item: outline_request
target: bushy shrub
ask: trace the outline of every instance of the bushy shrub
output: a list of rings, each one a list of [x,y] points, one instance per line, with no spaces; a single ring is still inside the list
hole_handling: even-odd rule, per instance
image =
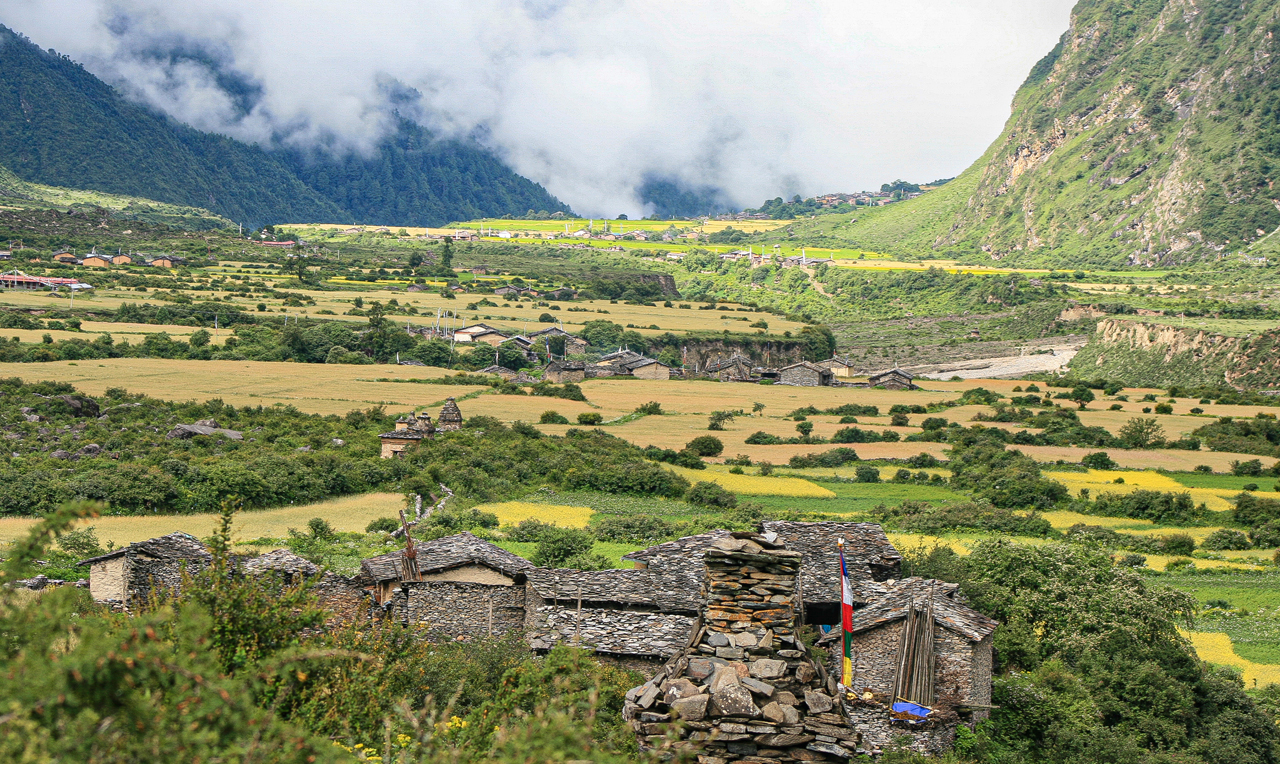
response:
[[[564,416],[553,410],[549,410],[542,412],[539,421],[542,424],[570,424],[569,420]]]
[[[1253,477],[1261,476],[1263,473],[1263,467],[1261,461],[1257,459],[1242,461],[1236,460],[1231,462],[1231,473],[1236,476]]]
[[[1235,530],[1223,528],[1213,532],[1200,544],[1202,548],[1208,550],[1244,550],[1253,547],[1246,533]]]
[[[724,451],[724,446],[721,440],[714,436],[698,436],[692,440],[686,445],[686,449],[690,450],[699,455],[705,457],[713,457],[718,456]]]
[[[855,481],[861,483],[880,483],[880,472],[878,468],[866,465],[860,465],[855,470]]]
[[[745,439],[745,443],[753,445],[775,445],[784,442],[781,438],[763,431],[757,431]]]
[[[543,528],[537,542],[537,546],[531,560],[536,566],[552,568],[563,567],[571,558],[590,552],[595,540],[589,531],[552,525]]]
[[[937,468],[942,462],[931,454],[922,451],[920,454],[910,457],[906,460],[906,464],[914,469]]]
[[[699,470],[706,469],[706,465],[702,460],[698,452],[689,448],[685,448],[677,453],[673,463],[682,467]]]
[[[693,485],[684,497],[687,502],[696,506],[720,508],[732,508],[737,506],[737,496],[715,483],[706,481],[702,481]]]
[[[1233,513],[1233,518],[1236,523],[1248,527],[1257,527],[1280,519],[1280,501],[1268,498],[1260,498],[1248,492],[1239,494],[1235,498],[1236,503]]]
[[[1101,470],[1115,470],[1119,465],[1113,460],[1112,460],[1107,452],[1100,451],[1087,454],[1080,460],[1083,466],[1090,469]]]
[[[635,413],[645,415],[661,415],[663,412],[660,403],[656,401],[651,401],[637,407],[634,411]]]
[[[1195,549],[1195,542],[1193,537],[1185,533],[1176,533],[1159,537],[1159,542],[1163,553],[1173,555],[1191,555]]]
[[[902,427],[909,426],[909,418],[907,414],[903,413],[896,413],[891,416],[890,425]]]
[[[367,524],[365,530],[366,533],[388,533],[393,532],[401,527],[400,519],[389,517],[375,518]]]
[[[795,469],[810,468],[826,468],[839,467],[859,460],[857,453],[851,448],[840,447],[823,452],[792,456],[789,461],[788,466]]]
[[[921,533],[943,533],[960,529],[971,529],[1022,536],[1045,537],[1053,533],[1051,524],[1034,512],[1024,515],[1005,508],[998,508],[983,502],[972,502],[934,507],[927,503],[908,501],[897,507],[887,509],[882,505],[875,510],[876,516],[901,529]]]
[[[603,416],[597,412],[582,412],[577,415],[577,423],[583,425],[592,426],[601,424],[603,420]]]
[[[535,543],[541,540],[543,534],[551,525],[535,518],[527,518],[507,530],[506,537],[512,541],[526,543]]]
[[[644,544],[650,545],[675,537],[676,524],[659,517],[648,515],[633,515],[631,516],[597,516],[598,520],[594,521],[589,528],[598,540],[609,542]]]
[[[940,417],[928,417],[922,421],[921,426],[924,431],[934,430],[938,430],[946,428],[949,424],[947,419]]]

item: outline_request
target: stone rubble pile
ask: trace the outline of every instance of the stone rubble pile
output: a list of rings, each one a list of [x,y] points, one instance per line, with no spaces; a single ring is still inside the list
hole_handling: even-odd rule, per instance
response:
[[[706,553],[707,583],[699,628],[690,646],[667,663],[650,682],[627,692],[624,713],[645,749],[697,750],[699,764],[727,764],[733,762],[772,764],[782,761],[844,761],[857,753],[858,737],[836,705],[836,682],[809,655],[795,634],[797,578],[803,555],[783,548],[775,534],[737,533],[715,541]]]

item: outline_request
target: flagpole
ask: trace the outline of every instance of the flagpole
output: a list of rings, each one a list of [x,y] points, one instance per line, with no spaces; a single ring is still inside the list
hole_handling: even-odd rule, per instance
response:
[[[846,688],[850,688],[852,684],[852,664],[851,660],[852,642],[852,636],[853,600],[847,567],[844,555],[844,540],[841,536],[837,541],[840,562],[841,578],[842,647],[841,676],[841,684]]]

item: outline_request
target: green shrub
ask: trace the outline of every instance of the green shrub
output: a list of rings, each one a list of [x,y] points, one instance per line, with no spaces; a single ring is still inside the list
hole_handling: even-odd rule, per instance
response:
[[[594,518],[589,530],[601,541],[652,545],[675,537],[677,525],[661,518],[649,515],[633,515],[629,516],[598,516]]]
[[[568,419],[554,410],[548,410],[541,413],[539,422],[542,424],[568,424],[570,423]]]
[[[881,482],[879,469],[875,467],[864,465],[860,465],[855,470],[855,481],[861,483],[877,483]]]
[[[601,424],[603,420],[603,416],[597,412],[585,412],[577,414],[577,423],[583,425],[592,426]]]
[[[1193,537],[1185,533],[1176,533],[1159,537],[1159,541],[1162,550],[1165,554],[1176,555],[1191,555],[1195,549],[1195,542]]]
[[[1223,528],[1213,532],[1201,543],[1201,548],[1208,550],[1244,550],[1253,547],[1246,533],[1235,530]]]
[[[1261,461],[1257,459],[1247,460],[1243,462],[1236,460],[1231,462],[1231,473],[1236,476],[1255,477],[1263,475],[1263,467]]]
[[[536,566],[552,568],[564,567],[567,561],[576,556],[590,552],[594,542],[592,534],[585,530],[550,525],[542,529],[537,542],[537,546],[531,560]]]
[[[782,439],[776,436],[763,431],[757,431],[745,439],[745,444],[758,445],[773,445],[783,443]]]
[[[1108,453],[1099,451],[1086,454],[1081,461],[1082,465],[1089,469],[1102,470],[1113,470],[1119,466],[1115,461],[1111,459]]]
[[[685,501],[696,506],[720,508],[732,508],[737,506],[737,496],[715,483],[706,481],[701,481],[693,485],[686,494]]]
[[[724,447],[723,443],[716,436],[698,436],[692,440],[686,445],[686,449],[690,450],[703,457],[713,457],[718,456],[723,453]]]
[[[841,447],[817,454],[795,455],[790,458],[788,466],[795,469],[812,468],[828,468],[839,467],[860,460],[857,454],[853,449]]]
[[[637,407],[634,411],[634,413],[645,415],[660,415],[663,413],[659,402],[655,401],[651,401]]]
[[[677,453],[673,463],[679,466],[691,469],[706,469],[706,465],[702,460],[698,452],[689,448],[685,448]]]
[[[366,533],[389,533],[398,530],[401,526],[399,519],[390,517],[375,518],[367,524],[365,530]]]

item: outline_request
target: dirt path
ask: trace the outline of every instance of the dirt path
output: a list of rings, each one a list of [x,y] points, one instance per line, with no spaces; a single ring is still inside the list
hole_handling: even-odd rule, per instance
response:
[[[1063,345],[1051,348],[1052,353],[987,358],[979,360],[946,364],[908,367],[908,371],[918,376],[935,379],[949,379],[957,376],[963,379],[992,378],[1015,378],[1029,373],[1055,371],[1066,366],[1079,350],[1079,345]]]

